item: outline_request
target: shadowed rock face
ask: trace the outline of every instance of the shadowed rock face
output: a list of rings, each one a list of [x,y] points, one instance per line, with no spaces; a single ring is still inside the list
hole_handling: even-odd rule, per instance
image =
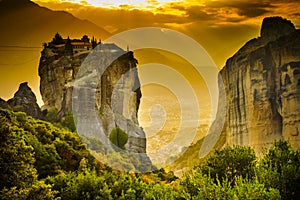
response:
[[[0,108],[8,109],[12,109],[11,108],[7,102],[1,98],[0,99]]]
[[[226,104],[219,105],[219,109],[226,109],[226,119],[223,131],[227,133],[227,142],[231,145],[250,145],[254,147],[257,152],[261,152],[262,147],[268,146],[273,143],[275,139],[285,138],[289,140],[295,148],[300,148],[300,47],[300,31],[295,29],[294,25],[290,21],[277,17],[273,17],[264,19],[261,30],[261,37],[251,40],[242,47],[234,56],[227,60],[226,65],[220,72],[224,82],[226,98]],[[221,121],[220,116],[217,116],[216,122]]]
[[[32,91],[27,82],[25,82],[20,84],[18,91],[15,93],[13,98],[8,100],[6,104],[2,101],[3,108],[11,109],[15,111],[19,111],[24,112],[29,115],[37,119],[43,119],[44,117],[39,106],[38,106],[36,97],[34,93]]]
[[[295,31],[295,27],[293,23],[290,21],[286,19],[282,19],[281,17],[268,17],[270,18],[265,18],[262,23],[261,32],[261,34],[260,32],[262,38],[266,38],[268,40],[275,40],[280,37],[286,35],[287,35]]]

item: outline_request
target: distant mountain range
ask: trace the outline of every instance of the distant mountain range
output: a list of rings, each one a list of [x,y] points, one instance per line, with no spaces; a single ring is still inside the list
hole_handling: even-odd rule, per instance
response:
[[[37,96],[39,104],[42,105],[41,97],[39,93],[39,80],[37,71],[40,54],[42,47],[42,43],[51,41],[55,34],[58,32],[65,38],[69,36],[72,38],[81,38],[85,33],[90,37],[95,36],[97,40],[109,37],[111,35],[107,31],[89,21],[79,19],[68,13],[63,11],[54,11],[44,7],[42,7],[28,0],[0,0],[0,24],[1,28],[0,35],[0,74],[2,74],[0,86],[0,96],[7,100],[11,98],[21,82],[28,82],[33,91]],[[27,48],[29,47],[36,47],[34,48]]]
[[[75,17],[69,13],[64,11],[53,11],[47,8],[42,7],[28,0],[2,0],[0,3],[0,23],[1,27],[0,38],[0,45],[21,45],[32,46],[41,45],[42,42],[51,40],[55,33],[58,32],[64,37],[70,36],[74,38],[76,37],[80,37],[85,34],[90,36],[94,36],[99,39],[103,39],[109,37],[110,33],[87,20],[82,20]]]

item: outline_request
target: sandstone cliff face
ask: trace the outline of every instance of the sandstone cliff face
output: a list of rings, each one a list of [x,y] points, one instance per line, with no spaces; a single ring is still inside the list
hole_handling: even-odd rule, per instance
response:
[[[14,94],[14,97],[6,102],[5,101],[1,99],[0,102],[0,107],[13,110],[13,111],[20,112],[25,112],[26,114],[31,116],[37,119],[44,119],[44,115],[42,113],[40,108],[37,103],[37,100],[35,95],[32,91],[27,82],[25,82],[20,84],[18,91]]]
[[[44,104],[44,110],[53,107],[57,108],[61,117],[68,111],[73,111],[76,115],[78,132],[92,138],[104,139],[99,136],[99,131],[102,130],[107,138],[113,128],[120,128],[128,134],[129,138],[125,148],[130,152],[141,153],[146,153],[146,142],[145,133],[139,125],[137,119],[137,114],[141,96],[139,79],[138,79],[136,67],[137,62],[132,52],[126,52],[112,44],[101,44],[92,53],[89,51],[77,53],[72,56],[61,55],[50,48],[45,48],[40,59],[39,74],[41,80],[40,89]],[[100,66],[104,64],[110,65],[104,71]],[[101,63],[99,63],[99,51],[102,57]],[[146,162],[150,162],[149,158],[145,156]],[[74,84],[76,84],[74,92]],[[99,124],[100,127],[94,124]]]
[[[72,84],[75,78],[75,76],[81,64],[86,57],[88,53],[84,53],[73,57],[69,56],[60,55],[59,53],[54,52],[49,48],[45,48],[42,53],[40,60],[39,68],[40,84],[40,90],[44,104],[43,109],[48,109],[54,107],[59,111],[61,116],[67,111],[72,109],[72,104],[71,99],[72,93]]]
[[[295,29],[294,25],[290,22],[279,17],[273,17],[264,19],[261,30],[261,37],[252,40],[245,44],[234,56],[227,60],[226,65],[220,72],[224,82],[226,98],[226,104],[219,105],[219,109],[226,109],[226,116],[223,131],[227,133],[227,143],[231,145],[250,145],[254,147],[257,152],[261,152],[262,148],[271,144],[276,139],[284,138],[289,140],[295,148],[300,148],[300,42],[300,31]],[[217,116],[216,122],[221,121],[220,116]]]

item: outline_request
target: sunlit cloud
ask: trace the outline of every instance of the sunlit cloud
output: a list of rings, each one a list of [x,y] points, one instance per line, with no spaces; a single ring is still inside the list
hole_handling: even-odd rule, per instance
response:
[[[274,16],[281,16],[290,20],[294,23],[297,28],[300,28],[300,14],[299,10],[300,4],[299,0],[278,0],[276,1],[268,0],[179,0],[175,1],[171,0],[122,0],[118,1],[96,0],[32,0],[40,5],[55,10],[64,10],[69,12],[80,19],[86,19],[96,24],[112,34],[139,27],[162,27],[174,29],[188,35],[196,40],[204,46],[210,53],[219,67],[223,66],[226,59],[230,56],[249,39],[259,36],[261,22],[265,17]],[[223,44],[221,48],[219,44]]]
[[[105,6],[119,7],[123,5],[129,5],[133,7],[140,8],[154,7],[158,7],[163,5],[167,3],[174,2],[174,0],[109,0],[111,1],[103,0],[86,0],[89,4],[95,6],[99,6],[101,7],[107,5]],[[179,0],[176,2],[180,2],[183,0]]]
[[[117,8],[122,8],[139,9],[143,10],[158,9],[166,4],[173,3],[186,2],[183,0],[176,0],[178,1],[170,0],[108,0],[110,1],[104,0],[34,0],[32,1],[46,3],[51,3],[55,2],[60,4],[63,3],[74,3],[83,5],[88,6],[116,9]]]
[[[300,3],[296,0],[280,0],[276,1],[266,0],[254,0],[250,1],[244,0],[171,0],[109,0],[111,1],[103,0],[33,0],[34,2],[41,3],[41,1],[45,5],[53,5],[64,10],[77,12],[78,13],[81,8],[78,7],[78,3],[86,7],[97,7],[97,8],[123,11],[124,10],[131,11],[135,10],[144,11],[148,11],[156,15],[157,14],[171,15],[169,23],[174,24],[172,16],[179,16],[185,19],[180,21],[187,21],[188,24],[199,21],[207,21],[213,26],[225,24],[234,24],[238,23],[247,24],[256,24],[264,18],[264,17],[278,15],[289,18],[293,18],[296,22],[296,23],[300,21],[299,12]]]

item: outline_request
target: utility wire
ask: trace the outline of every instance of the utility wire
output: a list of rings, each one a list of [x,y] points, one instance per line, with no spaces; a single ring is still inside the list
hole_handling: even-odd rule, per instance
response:
[[[19,63],[0,63],[0,66],[18,66],[28,64],[33,62],[36,61],[38,62],[39,57],[35,57],[35,58]]]
[[[0,45],[0,48],[37,48],[41,49],[42,47],[41,45],[40,47],[34,46],[26,46],[12,45]]]
[[[0,48],[11,48],[6,50],[5,51],[10,51],[8,52],[15,51],[37,51],[34,49],[41,49],[42,47],[33,46],[29,46],[13,45],[0,45]],[[38,59],[40,57],[35,57],[32,59],[28,60],[24,62],[18,63],[9,63],[11,64],[5,63],[0,63],[0,66],[4,66],[17,65],[22,65],[30,63]],[[21,49],[19,50],[13,49],[14,48],[16,48]],[[3,49],[0,49],[0,51],[4,51]],[[22,49],[28,49],[26,50],[21,50]]]

